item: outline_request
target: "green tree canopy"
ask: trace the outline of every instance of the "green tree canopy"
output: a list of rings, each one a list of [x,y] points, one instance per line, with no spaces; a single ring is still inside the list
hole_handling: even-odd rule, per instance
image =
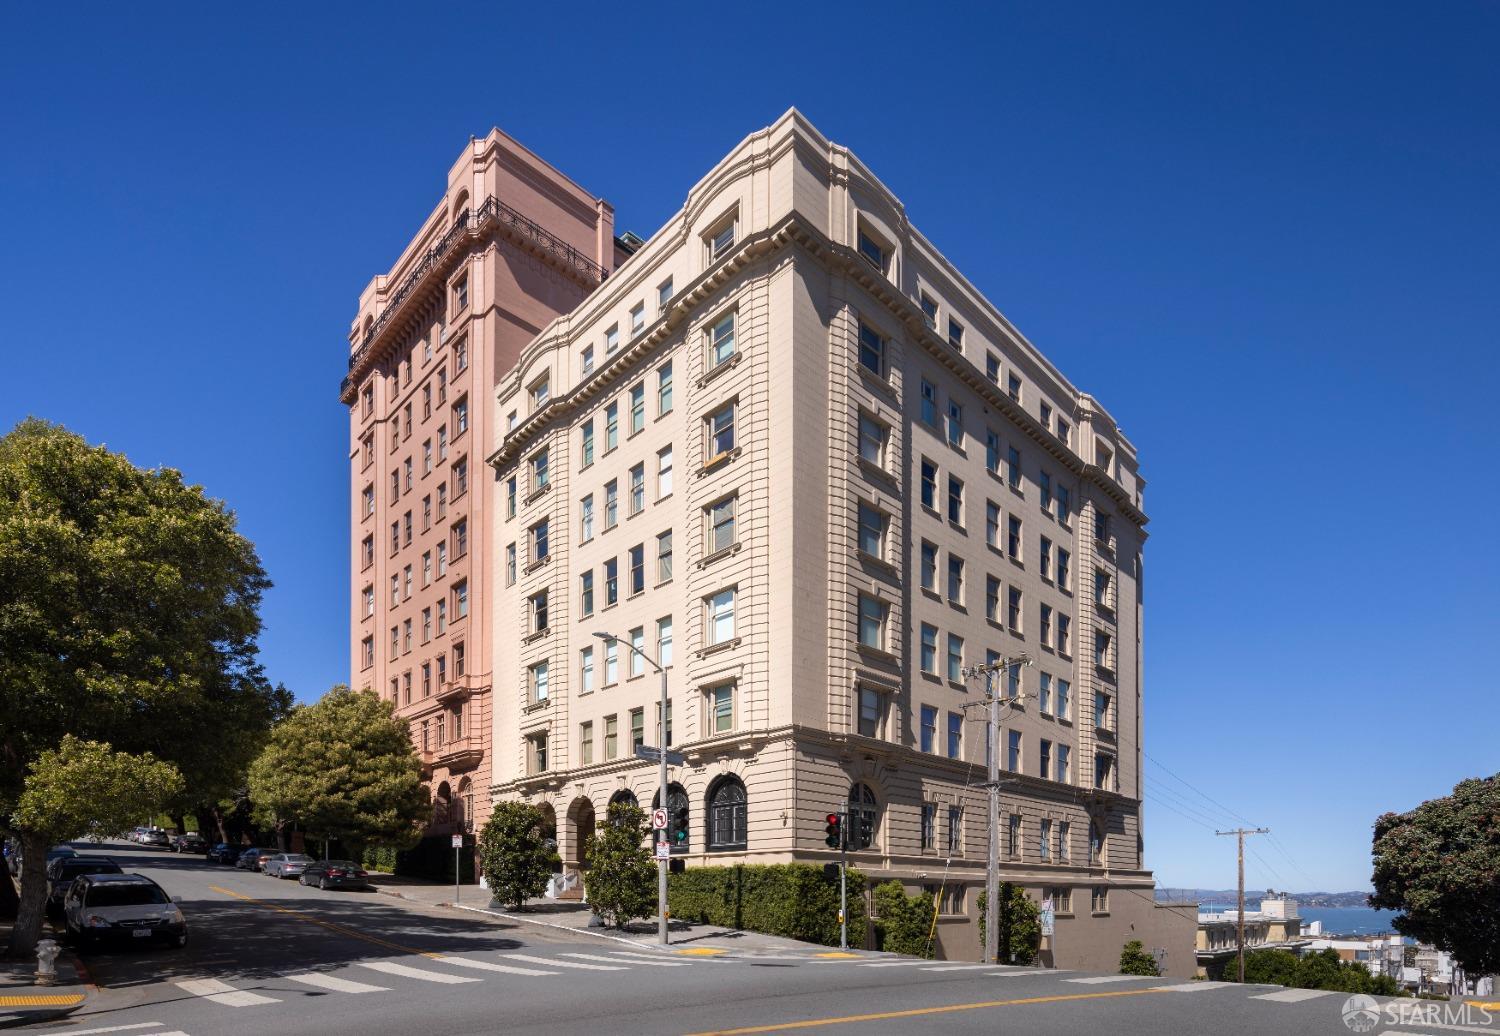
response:
[[[1001,963],[1031,964],[1036,958],[1040,945],[1041,933],[1040,908],[1025,892],[1023,887],[1002,881],[999,915],[999,934],[997,943]],[[981,891],[978,897],[979,933],[981,948],[985,941],[987,917],[987,892]]]
[[[272,731],[268,744],[249,768],[249,794],[259,821],[269,826],[295,819],[311,835],[341,840],[355,857],[371,842],[403,847],[414,844],[431,806],[421,783],[420,766],[406,724],[394,718],[394,705],[366,692],[353,692],[345,685],[336,685],[315,705],[298,707]]]
[[[522,802],[507,801],[496,803],[489,819],[481,831],[478,841],[480,864],[487,886],[496,900],[520,909],[526,898],[541,895],[555,869],[560,869],[560,860],[545,839],[546,818],[538,806]]]
[[[925,891],[910,897],[901,882],[893,879],[876,886],[873,890],[875,913],[874,922],[881,939],[881,947],[884,951],[920,957],[932,957],[933,948],[930,938],[934,916],[934,900],[931,893]]]
[[[645,844],[645,812],[639,808],[625,803],[611,803],[608,808],[606,824],[589,838],[587,852],[590,866],[584,877],[586,894],[592,910],[613,927],[620,928],[633,919],[654,916],[657,904],[657,869]]]
[[[81,740],[66,734],[58,750],[44,752],[33,761],[9,823],[17,830],[37,836],[47,845],[79,837],[87,833],[114,834],[131,826],[144,816],[155,812],[181,790],[183,780],[174,765],[157,760],[152,754],[136,755],[113,751],[108,744]]]
[[[13,815],[24,789],[24,775],[42,754],[60,748],[65,734],[108,744],[116,752],[154,755],[177,766],[187,788],[213,795],[235,766],[243,767],[286,696],[269,685],[256,661],[260,600],[269,583],[251,544],[237,532],[233,514],[169,468],[147,470],[56,425],[29,418],[0,440],[0,819]],[[33,881],[23,871],[23,898],[45,899],[45,881],[39,870]],[[37,932],[19,924],[12,936],[12,953],[26,950]]]
[[[1372,907],[1401,911],[1393,923],[1398,932],[1448,951],[1472,975],[1500,973],[1500,773],[1493,777],[1460,781],[1451,795],[1427,801],[1408,813],[1384,813],[1375,823],[1373,846]]]

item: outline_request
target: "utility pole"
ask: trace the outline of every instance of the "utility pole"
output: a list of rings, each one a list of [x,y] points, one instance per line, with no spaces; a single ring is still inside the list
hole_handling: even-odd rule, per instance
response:
[[[985,676],[986,738],[986,772],[988,831],[988,844],[986,878],[985,945],[985,963],[998,963],[998,945],[1000,904],[999,899],[999,822],[1000,818],[999,737],[999,708],[1002,703],[993,686],[993,676],[998,671],[1006,671],[1015,666],[1031,666],[1030,657],[1023,655],[969,667],[963,672],[968,679],[981,674]],[[1007,700],[1006,704],[1015,704],[1021,699]]]
[[[1216,835],[1223,836],[1233,835],[1237,837],[1238,851],[1238,903],[1237,928],[1238,981],[1243,984],[1244,976],[1245,924],[1244,920],[1245,908],[1244,885],[1244,839],[1247,834],[1268,834],[1270,830],[1265,828],[1251,829],[1240,828],[1230,831],[1215,831]]]

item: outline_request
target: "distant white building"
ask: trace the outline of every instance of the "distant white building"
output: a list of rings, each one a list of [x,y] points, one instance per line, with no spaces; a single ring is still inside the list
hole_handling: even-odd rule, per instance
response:
[[[1245,949],[1283,949],[1300,955],[1308,944],[1302,933],[1302,922],[1295,899],[1281,898],[1262,898],[1260,909],[1244,913]],[[1237,954],[1240,916],[1237,910],[1200,913],[1198,920],[1196,962],[1198,974],[1203,976]]]

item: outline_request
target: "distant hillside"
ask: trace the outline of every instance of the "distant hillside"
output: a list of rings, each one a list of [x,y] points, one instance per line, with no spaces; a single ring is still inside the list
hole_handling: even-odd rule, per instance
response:
[[[1337,908],[1366,908],[1369,892],[1346,892],[1300,892],[1278,893],[1296,900],[1301,907]],[[1205,905],[1212,904],[1233,904],[1237,897],[1237,890],[1157,887],[1156,892],[1156,901],[1195,902]],[[1261,899],[1266,895],[1264,891],[1253,891],[1246,889],[1246,910],[1258,909]]]

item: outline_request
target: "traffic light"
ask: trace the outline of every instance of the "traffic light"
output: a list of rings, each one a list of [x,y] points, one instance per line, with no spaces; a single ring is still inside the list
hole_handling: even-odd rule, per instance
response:
[[[671,840],[674,844],[681,845],[687,843],[689,832],[689,812],[687,806],[680,806],[672,811],[670,821],[670,829]]]
[[[825,844],[829,847],[835,849],[844,849],[843,816],[839,813],[831,813],[826,815]]]

